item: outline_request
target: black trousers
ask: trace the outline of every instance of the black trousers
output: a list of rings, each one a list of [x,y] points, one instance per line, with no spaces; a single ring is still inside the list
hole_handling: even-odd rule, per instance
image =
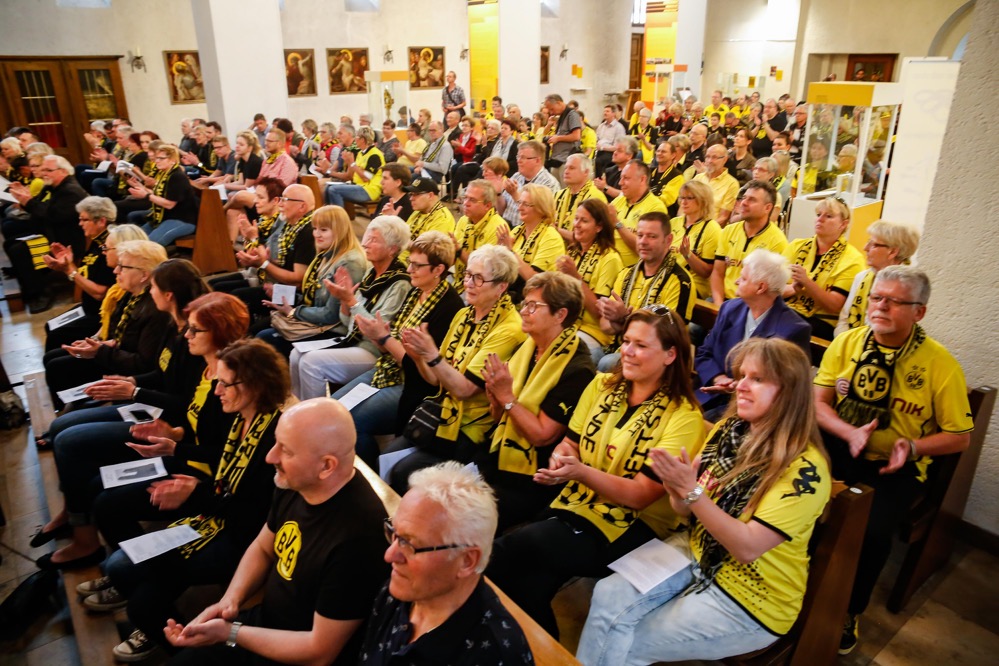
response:
[[[907,513],[922,484],[917,478],[918,471],[914,463],[910,461],[893,474],[879,474],[886,462],[866,460],[861,457],[853,458],[846,443],[838,438],[823,433],[824,440],[832,462],[832,472],[834,477],[850,484],[863,483],[875,489],[871,511],[858,564],[858,568],[848,609],[849,614],[861,614],[868,606],[874,587],[889,557],[896,529]]]
[[[457,440],[452,442],[438,438],[426,446],[418,448],[394,466],[390,474],[389,483],[401,497],[409,488],[408,480],[410,475],[418,470],[451,460],[466,464],[473,462],[480,447],[463,433],[459,433]],[[402,435],[390,443],[383,453],[388,453],[414,447],[414,443]]]

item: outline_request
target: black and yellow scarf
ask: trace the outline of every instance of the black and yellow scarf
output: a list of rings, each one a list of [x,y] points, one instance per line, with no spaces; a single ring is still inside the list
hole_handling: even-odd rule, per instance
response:
[[[596,197],[596,188],[593,184],[592,180],[588,180],[578,192],[573,194],[568,187],[558,191],[555,195],[555,219],[557,227],[566,230],[571,230],[574,222],[574,215],[579,204],[588,199]]]
[[[861,280],[849,308],[848,315],[848,327],[851,329],[865,325],[866,313],[868,309],[868,297],[876,274],[873,269],[869,269]]]
[[[159,173],[151,195],[163,197],[167,189],[169,181],[173,173],[179,168],[179,164],[174,164],[170,168]],[[152,204],[147,220],[155,230],[163,220],[165,215],[166,209],[160,205]]]
[[[409,275],[405,266],[396,259],[389,266],[381,275],[376,276],[374,268],[369,269],[358,286],[357,293],[364,299],[365,307],[370,313],[376,307],[380,297],[390,286],[399,281],[409,281]],[[341,346],[346,346],[359,342],[363,336],[356,326],[352,326]]]
[[[141,301],[144,301],[148,293],[148,287],[140,294],[132,296],[126,303],[123,309],[120,317],[115,327],[113,338],[119,345],[126,334],[132,314]]]
[[[278,239],[276,256],[271,260],[276,264],[283,267],[287,258],[289,252],[293,246],[299,232],[306,226],[311,224],[312,218],[312,212],[309,212],[298,221],[292,224],[286,222],[280,233]]]
[[[845,422],[858,427],[878,418],[877,430],[885,430],[891,426],[891,416],[890,405],[895,363],[907,355],[914,353],[926,339],[925,331],[917,324],[905,344],[898,350],[886,350],[876,343],[873,329],[868,330],[860,356],[856,363],[850,382],[847,395],[836,404],[836,412]]]
[[[301,289],[303,297],[303,305],[308,307],[313,305],[315,300],[315,295],[320,285],[320,280],[327,272],[332,259],[333,247],[331,249],[321,254],[317,254],[307,268],[303,278]]]
[[[462,251],[469,254],[482,245],[484,240],[482,236],[488,222],[496,213],[495,208],[490,208],[479,222],[474,222],[468,218],[457,255],[459,258]],[[468,266],[457,258],[453,266],[454,286],[459,295],[464,292],[464,276]]]
[[[846,248],[846,243],[843,237],[839,237],[835,242],[814,264],[808,272],[809,277],[818,284],[820,277],[830,275],[845,252]],[[816,314],[816,305],[814,299],[804,294],[797,294],[786,301],[787,305],[806,317]],[[813,237],[806,240],[799,248],[793,263],[804,267],[809,256],[813,250],[818,254],[817,239]],[[835,319],[839,314],[818,313],[817,316],[824,319]],[[827,285],[820,284],[824,289]]]
[[[601,259],[606,251],[600,247],[598,243],[593,242],[584,254],[581,250],[581,246],[575,243],[568,249],[567,254],[575,263],[577,271],[580,275],[583,282],[589,285],[593,276],[599,265]]]
[[[441,214],[445,209],[445,203],[438,201],[429,211],[422,213],[417,211],[414,215],[411,215],[408,221],[411,229],[411,239],[416,240],[424,231],[429,222],[436,216]]]
[[[634,309],[639,309],[651,304],[659,302],[659,294],[667,283],[669,277],[672,273],[676,263],[676,253],[668,252],[656,274],[646,280],[648,286],[644,297]],[[637,281],[638,272],[643,270],[644,262],[639,260],[631,269],[626,276],[622,286],[621,297],[623,302],[630,307],[632,292]],[[619,332],[605,349],[609,353],[615,353],[619,351],[623,335]]]
[[[632,478],[639,473],[653,444],[659,440],[671,420],[669,409],[671,401],[665,387],[640,405],[630,419],[624,420],[630,408],[627,401],[627,383],[622,381],[613,390],[602,393],[580,435],[579,449],[581,461],[586,465],[616,476]],[[551,508],[567,510],[583,517],[596,526],[610,542],[616,541],[638,518],[641,512],[604,499],[597,491],[576,480],[567,483],[560,494],[551,504]]]
[[[525,225],[521,224],[514,228],[511,232],[511,237],[513,241],[513,251],[521,257],[526,263],[531,264],[541,238],[544,233],[550,225],[544,221],[537,224],[534,229],[529,235],[525,237],[526,232]],[[518,249],[518,241],[520,241],[520,245]]]
[[[512,389],[518,403],[536,415],[548,394],[561,380],[566,368],[575,355],[580,341],[577,335],[577,330],[574,326],[563,330],[547,348],[532,369],[531,364],[536,351],[536,343],[529,336],[513,355],[509,363],[509,369],[513,379]],[[498,453],[498,466],[500,470],[532,476],[538,470],[537,449],[517,428],[510,418],[510,413],[505,410],[492,437],[490,453]]]
[[[214,478],[214,494],[218,497],[228,497],[236,494],[244,474],[251,463],[255,455],[267,455],[267,450],[259,450],[261,439],[273,420],[279,417],[280,409],[273,412],[255,415],[245,436],[240,437],[245,421],[240,413],[233,422]],[[186,559],[203,548],[224,528],[225,520],[221,517],[200,515],[181,519],[169,525],[169,527],[188,525],[200,533],[200,538],[179,547],[178,552]]]
[[[268,155],[265,161],[268,165],[273,164],[278,157],[284,153],[283,149]]]
[[[721,480],[735,468],[738,452],[749,432],[749,423],[733,416],[719,426],[702,451],[698,479],[709,469],[714,480]],[[699,541],[701,552],[695,583],[685,591],[684,595],[702,591],[710,585],[726,560],[731,557],[729,553],[708,530],[701,525],[693,513],[690,518],[691,539]],[[751,474],[747,469],[730,481],[716,495],[712,501],[728,515],[738,519],[759,487],[761,474]]]
[[[504,293],[482,321],[476,323],[474,306],[469,306],[455,314],[460,323],[443,354],[444,361],[463,374],[479,350],[486,338],[498,321],[516,310],[514,305],[508,294]],[[455,441],[460,430],[465,401],[453,399],[449,393],[443,390],[441,422],[437,432],[438,437],[450,441]]]
[[[650,170],[649,185],[650,189],[655,196],[660,196],[664,187],[676,177],[683,174],[674,163],[668,170],[661,172],[658,168]]]
[[[424,301],[420,301],[421,290],[415,287],[411,290],[398,313],[391,323],[390,330],[391,336],[398,339],[404,330],[419,327],[433,311],[446,293],[449,287],[446,281],[441,281],[430,293]],[[391,353],[383,353],[376,362],[374,375],[371,382],[371,386],[379,389],[399,385],[403,380],[402,370]]]

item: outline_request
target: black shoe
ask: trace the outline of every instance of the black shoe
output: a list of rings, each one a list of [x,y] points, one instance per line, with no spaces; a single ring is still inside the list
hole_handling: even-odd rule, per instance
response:
[[[854,650],[858,643],[859,637],[859,616],[850,614],[845,621],[839,649],[838,651],[839,655],[848,655]]]
[[[103,548],[99,548],[92,553],[78,558],[62,562],[52,562],[52,552],[42,556],[36,560],[36,564],[40,570],[69,570],[89,567],[98,565],[106,559],[106,555]]]
[[[16,277],[12,267],[7,266],[0,268],[3,278],[8,279],[15,279]]]
[[[44,531],[41,529],[32,537],[29,543],[32,548],[36,548],[48,543],[56,539],[67,538],[72,535],[72,528],[69,524],[64,524],[50,531]]]
[[[54,296],[50,291],[46,290],[46,291],[31,299],[26,299],[26,305],[31,315],[32,314],[37,314],[49,310],[54,305]]]

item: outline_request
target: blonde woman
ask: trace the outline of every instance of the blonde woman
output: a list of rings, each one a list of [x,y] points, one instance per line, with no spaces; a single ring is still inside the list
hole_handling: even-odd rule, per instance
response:
[[[715,255],[721,236],[721,228],[714,219],[714,199],[712,190],[708,184],[697,181],[689,181],[681,186],[679,192],[680,216],[671,220],[674,247],[678,254],[677,262],[690,272],[699,298],[706,299],[712,296],[709,279],[713,268]]]
[[[565,244],[555,225],[555,207],[553,192],[545,186],[529,183],[520,189],[517,203],[522,224],[507,232],[502,226],[497,229],[498,243],[510,249],[518,256],[518,283],[513,286],[514,295],[518,294],[523,283],[537,273],[553,270],[557,259],[565,253]]]

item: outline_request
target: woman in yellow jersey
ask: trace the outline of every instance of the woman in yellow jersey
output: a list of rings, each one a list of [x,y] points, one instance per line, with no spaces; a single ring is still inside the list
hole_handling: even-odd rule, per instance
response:
[[[502,361],[507,361],[517,347],[526,337],[521,328],[521,317],[507,293],[510,284],[516,279],[518,259],[509,249],[498,245],[486,245],[471,252],[464,277],[465,296],[469,306],[458,311],[440,347],[433,340],[426,325],[402,331],[402,342],[408,356],[414,360],[421,377],[440,390],[433,401],[441,407],[435,425],[428,420],[426,429],[434,432],[419,444],[413,440],[414,427],[423,416],[425,403],[415,412],[402,436],[389,445],[388,452],[416,447],[415,451],[395,465],[390,474],[390,484],[402,495],[408,487],[408,477],[413,472],[449,459],[467,464],[472,461],[495,423],[490,413],[485,387],[484,370],[487,358],[493,353]]]
[[[518,280],[511,287],[511,297],[518,300],[524,282],[537,273],[555,269],[555,260],[565,252],[565,244],[555,225],[555,208],[553,192],[545,186],[534,184],[527,184],[520,190],[518,206],[522,224],[509,231],[501,227],[496,231],[499,243],[511,249],[518,257]]]
[[[661,449],[678,456],[684,449],[693,457],[700,451],[704,438],[704,427],[691,385],[691,346],[683,320],[663,306],[655,305],[628,315],[622,346],[622,360],[612,374],[598,374],[585,390],[574,413],[565,437],[552,453],[550,467],[538,470],[533,479],[540,484],[563,486],[560,493],[540,519],[498,538],[486,575],[555,638],[559,634],[550,602],[560,587],[573,576],[606,576],[606,564],[655,537],[665,537],[680,524],[677,515],[669,506],[664,488],[649,466],[649,451]]]
[[[867,229],[868,240],[864,247],[866,253],[868,268],[857,273],[841,311],[835,331],[835,336],[847,330],[865,325],[869,292],[877,272],[890,265],[908,264],[918,248],[920,237],[919,231],[908,225],[879,219]]]
[[[184,378],[170,378],[171,386],[161,386],[162,392],[185,391],[184,396],[174,395],[158,419],[150,406],[142,405],[134,415],[135,423],[99,423],[85,424],[63,430],[54,442],[55,460],[66,502],[65,515],[57,516],[47,527],[49,531],[67,523],[73,527],[74,542],[57,552],[45,564],[51,568],[69,568],[99,561],[104,557],[89,513],[100,485],[94,482],[101,466],[123,462],[141,457],[164,456],[167,469],[177,472],[211,474],[219,452],[199,443],[218,441],[218,430],[227,432],[231,422],[222,413],[217,399],[212,399],[218,350],[245,335],[250,320],[245,306],[239,299],[225,294],[209,293],[194,299],[187,307],[187,324],[184,330],[190,356],[204,359],[203,369],[192,378],[186,377],[197,362],[168,359],[166,372],[171,373],[170,365]],[[151,392],[139,390],[134,384],[132,393],[165,404]],[[105,386],[107,396],[120,396],[115,386]]]
[[[274,489],[274,472],[264,459],[273,445],[282,407],[290,399],[287,361],[271,347],[257,340],[237,340],[218,354],[216,392],[224,415],[235,418],[215,448],[221,456],[211,476],[199,477],[188,474],[173,474],[170,478],[105,490],[95,502],[95,515],[103,537],[112,546],[146,533],[139,521],[172,521],[169,527],[188,526],[198,533],[197,539],[160,556],[135,565],[123,551],[117,550],[104,565],[107,576],[83,583],[76,590],[84,596],[83,604],[89,611],[109,611],[127,604],[128,615],[135,627],[130,637],[112,650],[116,658],[133,661],[164,643],[162,628],[173,613],[173,603],[191,584],[227,584],[244,552],[258,534],[268,512]]]
[[[574,241],[568,246],[568,254],[561,256],[556,262],[556,269],[580,282],[583,293],[583,311],[579,321],[578,335],[588,348],[595,364],[604,354],[604,348],[614,338],[600,327],[600,313],[598,299],[609,297],[617,276],[624,268],[623,262],[615,247],[614,228],[610,215],[608,204],[598,199],[586,199],[577,206],[572,232]]]
[[[833,338],[834,328],[855,277],[864,267],[863,254],[846,240],[845,234],[850,218],[850,210],[842,200],[836,197],[828,197],[816,206],[815,237],[792,241],[783,253],[791,263],[792,277],[783,294],[788,305],[812,325],[813,335],[829,340]]]
[[[738,385],[727,415],[712,431],[699,459],[687,451],[678,456],[653,449],[651,467],[660,479],[675,512],[690,519],[689,532],[669,538],[661,547],[690,562],[643,595],[619,573],[597,583],[576,656],[586,666],[721,659],[765,648],[790,630],[800,610],[808,579],[808,545],[814,525],[829,499],[831,483],[828,459],[817,428],[810,384],[810,361],[801,349],[781,339],[752,338],[733,350]]]
[[[341,325],[339,315],[340,301],[321,286],[325,280],[333,280],[337,270],[344,267],[354,284],[360,282],[368,267],[364,252],[353,231],[346,211],[338,206],[324,206],[314,211],[311,222],[316,251],[316,255],[305,271],[300,290],[301,300],[293,304],[277,304],[270,302],[272,326],[259,332],[257,337],[269,343],[286,356],[290,355],[295,341],[330,338],[346,333],[346,327]]]
[[[721,235],[721,228],[713,218],[714,211],[713,192],[708,184],[697,181],[690,181],[681,186],[679,196],[680,210],[681,216],[675,218],[671,221],[674,237],[673,243],[679,255],[677,261],[690,271],[698,298],[707,299],[712,295],[709,280],[713,267],[715,254]]]

